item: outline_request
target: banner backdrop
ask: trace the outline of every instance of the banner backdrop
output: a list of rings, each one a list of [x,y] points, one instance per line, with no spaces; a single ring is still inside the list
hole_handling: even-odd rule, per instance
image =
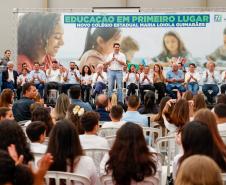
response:
[[[113,43],[118,41],[121,45],[121,50],[127,57],[127,63],[148,64],[152,64],[156,62],[162,63],[162,65],[167,66],[171,60],[176,58],[187,64],[191,61],[202,67],[208,58],[215,60],[218,66],[226,67],[226,12],[189,12],[167,13],[124,13],[120,14],[74,13],[35,13],[19,13],[18,19],[18,68],[20,71],[22,63],[27,63],[28,68],[32,68],[34,62],[43,63],[47,69],[51,64],[51,60],[54,58],[60,62],[63,66],[68,66],[70,61],[75,61],[78,65],[82,66],[86,64],[95,66],[99,63],[105,62],[106,57],[112,50]]]

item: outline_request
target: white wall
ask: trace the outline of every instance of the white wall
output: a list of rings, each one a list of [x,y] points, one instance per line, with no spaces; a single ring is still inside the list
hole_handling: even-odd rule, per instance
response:
[[[79,9],[87,8],[91,9],[93,7],[123,7],[128,6],[146,8],[175,8],[198,7],[226,7],[226,0],[64,0],[9,0],[3,1],[5,0],[0,0],[0,21],[1,25],[0,44],[0,56],[2,56],[5,49],[12,49],[12,51],[14,47],[13,45],[15,37],[15,21],[13,17],[13,13],[12,12],[13,8],[41,8],[45,6],[45,2],[47,2],[49,8],[60,8],[58,9],[67,8],[81,8]]]

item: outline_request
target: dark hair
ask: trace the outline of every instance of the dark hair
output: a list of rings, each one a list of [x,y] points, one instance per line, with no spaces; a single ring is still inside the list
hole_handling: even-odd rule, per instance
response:
[[[25,83],[22,87],[22,93],[23,95],[27,93],[26,92],[30,90],[31,86],[34,86],[34,84],[30,83]]]
[[[221,94],[219,95],[218,95],[216,99],[217,99],[216,102],[216,104],[222,103],[226,104],[226,94]]]
[[[84,131],[81,125],[80,120],[80,116],[79,118],[78,114],[74,114],[73,109],[74,109],[76,105],[72,104],[71,103],[68,107],[66,115],[66,118],[73,123],[79,135],[80,134],[84,134]]]
[[[113,47],[117,46],[121,46],[120,45],[119,43],[115,43],[114,42]]]
[[[52,63],[58,64],[58,61],[57,60],[53,60]]]
[[[110,113],[111,117],[115,118],[116,119],[121,119],[122,118],[123,110],[122,106],[118,105],[114,105],[116,106],[112,106],[111,110],[110,108]]]
[[[40,140],[40,136],[45,133],[46,129],[46,126],[44,122],[40,121],[33,121],[35,122],[31,122],[26,128],[26,133],[31,142],[38,142]]]
[[[4,53],[6,54],[7,52],[11,52],[11,50],[7,49],[7,51],[6,49]]]
[[[17,32],[18,36],[18,54],[21,55],[19,54],[25,55],[33,61],[33,60],[37,59],[40,48],[46,48],[47,44],[48,44],[48,40],[53,33],[54,30],[56,25],[60,20],[60,14],[54,13],[48,13],[40,12],[34,13],[27,13],[20,18]]]
[[[131,64],[129,70],[129,74],[131,72],[131,68],[132,66],[135,67],[135,71],[136,70],[136,66],[133,64]]]
[[[12,90],[10,89],[5,89],[1,92],[0,99],[0,107],[9,107],[9,105],[13,103],[12,98],[14,94]]]
[[[34,159],[33,156],[30,151],[29,147],[27,143],[26,137],[22,129],[17,123],[17,122],[10,120],[2,120],[4,121],[0,121],[0,149],[7,151],[9,145],[14,144],[18,153],[18,155],[23,155],[24,157],[24,163],[28,163],[28,162],[33,160]]]
[[[85,44],[85,47],[83,52],[81,56],[87,51],[92,49],[94,48],[95,50],[98,46],[98,43],[96,41],[98,37],[100,37],[105,41],[107,41],[111,39],[116,33],[120,33],[121,30],[118,28],[95,28],[94,32],[91,35],[91,28],[92,27],[88,28]]]
[[[188,101],[192,100],[193,98],[193,96],[192,91],[187,91],[183,94],[182,98]]]
[[[32,113],[31,118],[32,123],[34,121],[41,121],[45,123],[46,127],[46,136],[49,136],[49,134],[53,126],[53,122],[49,112],[46,108],[42,107],[37,107],[37,109],[36,107]]]
[[[156,172],[156,165],[153,159],[153,154],[149,152],[149,150],[145,141],[142,128],[136,124],[131,122],[127,122],[117,131],[116,138],[114,143],[109,153],[109,159],[106,164],[105,169],[107,173],[112,172],[113,179],[117,185],[130,185],[132,180],[139,182],[143,181],[145,177],[154,176]]]
[[[53,128],[50,135],[47,151],[47,153],[51,153],[54,159],[54,163],[50,166],[49,170],[56,171],[62,171],[66,172],[67,170],[68,162],[69,162],[71,170],[69,171],[73,172],[74,168],[74,160],[78,158],[83,155],[83,153],[78,134],[75,127],[70,121],[66,120],[59,120]]]
[[[78,99],[80,97],[81,93],[81,87],[78,85],[73,85],[75,86],[71,86],[70,89],[69,93],[71,98],[74,99]]]
[[[224,171],[226,170],[226,165],[224,157],[217,146],[213,139],[212,133],[206,124],[199,121],[193,121],[187,124],[186,124],[182,130],[181,136],[182,146],[183,146],[184,152],[183,156],[179,159],[180,164],[187,158],[190,156],[197,154],[206,155],[213,159],[218,164],[220,168]]]
[[[226,116],[226,104],[220,103],[221,104],[216,104],[214,108],[214,112],[217,116],[217,117],[221,118],[225,118]]]
[[[89,66],[88,65],[84,65],[82,69],[82,74],[81,72],[82,76],[85,76],[85,70],[84,70],[86,66],[88,69],[88,75],[91,75],[91,70]]]
[[[196,68],[196,67],[195,63],[190,63],[189,66],[192,66]]]
[[[12,185],[33,185],[34,181],[34,179],[33,175],[31,171],[27,166],[21,165],[15,165],[15,161],[11,158],[7,152],[3,150],[0,150],[0,184],[2,185],[8,183],[12,183]]]
[[[151,113],[155,114],[158,113],[158,109],[155,101],[155,93],[153,91],[149,90],[149,91],[145,93],[144,100],[144,104],[143,111],[140,113],[145,114]]]
[[[139,104],[139,97],[135,95],[131,95],[130,97],[129,95],[128,102],[128,106],[133,107],[131,108],[136,108]]]
[[[195,112],[203,108],[206,108],[206,104],[205,99],[203,94],[196,94],[198,95],[194,95],[193,98],[194,103],[193,107],[193,111]]]
[[[94,112],[87,112],[81,117],[80,122],[81,120],[81,125],[85,132],[86,131],[93,131],[94,128],[97,124],[98,126],[99,119],[100,117],[98,113]]]
[[[6,113],[11,110],[10,108],[6,107],[0,107],[0,119],[2,117],[6,117]]]

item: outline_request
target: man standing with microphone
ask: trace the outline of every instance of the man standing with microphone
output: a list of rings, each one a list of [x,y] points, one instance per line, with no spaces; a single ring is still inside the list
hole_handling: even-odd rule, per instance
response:
[[[122,86],[123,80],[123,67],[126,66],[126,58],[124,54],[120,52],[120,45],[119,43],[115,43],[113,44],[114,52],[108,55],[105,65],[109,66],[108,67],[108,96],[111,97],[113,90],[115,82],[116,80],[117,88],[118,102],[123,102]]]

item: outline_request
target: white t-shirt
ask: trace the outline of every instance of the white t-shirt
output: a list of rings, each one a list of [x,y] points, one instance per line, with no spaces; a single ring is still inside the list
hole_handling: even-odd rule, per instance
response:
[[[107,76],[106,72],[102,72],[102,74],[103,78],[102,79],[99,75],[97,79],[97,73],[94,73],[92,79],[93,84],[97,83],[95,82],[99,82],[106,83],[107,81]]]
[[[124,54],[120,52],[116,54],[117,53],[112,52],[114,53],[109,54],[106,60],[107,62],[111,60],[112,60],[113,56],[118,60],[124,62],[126,65],[126,58]],[[118,62],[115,60],[110,63],[109,68],[111,70],[123,70],[123,65],[122,65]]]
[[[145,77],[144,81],[143,79],[146,74],[145,75],[143,71],[140,75],[140,84],[143,85],[148,85],[152,83],[153,83],[153,79],[151,74],[149,74],[151,73],[147,74],[147,76],[150,81],[150,83]]]
[[[92,75],[85,74],[85,76],[82,76],[81,74],[81,80],[83,85],[88,85],[92,83]]]
[[[47,69],[46,74],[48,83],[49,82],[60,82],[61,78],[61,74],[59,69],[54,70],[52,69],[51,68],[51,72],[50,69]],[[50,75],[49,72],[49,70],[50,71]]]
[[[136,78],[137,75],[138,79],[139,79],[139,75],[135,73],[127,73],[124,78],[124,82],[125,81],[127,85],[130,85],[131,83],[138,84],[139,80],[137,81]],[[126,82],[127,77],[128,77],[128,79]],[[129,78],[128,76],[129,75]]]
[[[222,124],[217,124],[218,131],[221,132],[225,132],[226,134],[226,123],[220,123]]]
[[[80,141],[83,149],[88,149],[99,148],[103,148],[108,149],[109,147],[109,145],[106,139],[102,137],[95,135],[89,135],[83,134],[85,135],[79,135]]]
[[[81,156],[78,162],[77,161],[75,158],[75,166],[73,172],[73,173],[81,175],[86,177],[90,179],[91,183],[91,185],[95,185],[98,184],[98,179],[95,165],[92,159],[93,158],[91,158],[87,156]],[[70,166],[67,167],[67,172],[71,172],[70,170]]]
[[[188,83],[194,82],[195,82],[199,83],[200,79],[200,74],[197,72],[191,73],[189,70],[185,75],[185,82]],[[191,75],[196,79],[198,80],[196,81],[192,78],[190,78],[192,79],[188,82],[188,78],[189,79]]]
[[[17,83],[22,82],[20,86],[23,86],[28,80],[28,75],[24,76],[22,73],[21,75],[19,75],[17,79]]]
[[[9,81],[13,81],[14,83],[13,69],[12,71],[8,70],[8,79]]]
[[[32,142],[31,144],[30,142],[30,148],[32,153],[34,153],[45,154],[47,149],[47,145],[42,144],[40,143],[36,143]]]
[[[120,128],[125,122],[125,121],[111,122],[113,121],[109,122],[104,122],[101,128]]]
[[[75,77],[75,72],[77,76],[80,80],[80,72],[79,71],[75,69],[76,70],[72,71],[71,70],[67,73],[68,72],[65,72],[64,77],[67,77],[67,81],[64,83],[69,84],[80,84],[79,80],[78,82],[77,79]]]

